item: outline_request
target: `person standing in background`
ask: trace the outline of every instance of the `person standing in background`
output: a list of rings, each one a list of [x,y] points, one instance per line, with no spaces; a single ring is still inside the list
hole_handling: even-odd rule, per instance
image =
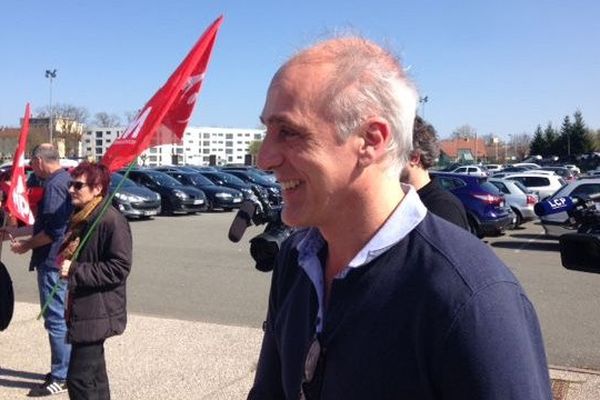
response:
[[[28,396],[39,397],[61,393],[66,391],[66,380],[71,350],[71,346],[66,342],[66,334],[67,330],[64,315],[67,286],[66,282],[60,279],[59,269],[56,260],[59,249],[63,241],[68,221],[72,212],[71,198],[68,190],[68,186],[71,179],[69,174],[60,166],[58,152],[52,144],[44,143],[33,148],[30,164],[36,176],[45,181],[43,197],[39,206],[33,229],[33,234],[30,238],[11,241],[11,250],[18,254],[23,254],[31,250],[30,270],[36,270],[41,307],[48,301],[52,289],[58,281],[58,287],[43,315],[45,328],[48,332],[51,352],[51,367],[43,383],[31,389]]]
[[[436,132],[432,126],[417,115],[414,122],[413,135],[413,149],[410,154],[407,165],[402,169],[400,180],[413,186],[423,203],[429,211],[466,230],[470,229],[465,208],[458,198],[448,191],[442,188],[435,177],[430,177],[429,168],[434,165],[439,156],[439,147]]]

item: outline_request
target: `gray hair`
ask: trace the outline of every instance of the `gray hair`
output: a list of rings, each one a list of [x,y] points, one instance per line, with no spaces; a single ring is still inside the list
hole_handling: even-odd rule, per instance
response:
[[[330,65],[333,69],[331,77],[323,88],[317,101],[322,116],[337,123],[339,136],[343,140],[347,139],[368,117],[377,116],[384,118],[390,125],[392,133],[391,140],[387,149],[389,160],[388,172],[393,176],[397,176],[407,162],[412,146],[413,125],[418,99],[417,91],[406,75],[398,57],[371,41],[358,37],[348,37],[327,40],[301,52],[288,61],[280,70],[278,74],[291,64],[310,63],[322,63]]]
[[[36,157],[40,158],[46,162],[51,163],[58,163],[60,158],[59,154],[56,148],[52,144],[48,143],[43,143],[36,146],[32,151],[32,158]]]

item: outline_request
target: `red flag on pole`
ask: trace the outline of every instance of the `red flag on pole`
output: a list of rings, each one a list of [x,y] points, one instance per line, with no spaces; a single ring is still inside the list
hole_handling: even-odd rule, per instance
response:
[[[26,190],[26,181],[24,169],[25,164],[24,159],[24,154],[26,146],[29,129],[30,109],[29,103],[27,103],[23,120],[22,128],[20,133],[18,146],[14,155],[12,168],[11,183],[8,193],[7,200],[7,208],[11,214],[25,223],[30,225],[34,223],[34,217],[29,205]]]
[[[101,162],[108,167],[110,171],[116,170],[130,163],[142,152],[149,147],[170,143],[180,143],[183,134],[189,120],[202,84],[218,30],[224,17],[220,16],[204,33],[184,60],[170,77],[164,86],[160,88],[130,124],[122,135],[111,146],[104,155]]]

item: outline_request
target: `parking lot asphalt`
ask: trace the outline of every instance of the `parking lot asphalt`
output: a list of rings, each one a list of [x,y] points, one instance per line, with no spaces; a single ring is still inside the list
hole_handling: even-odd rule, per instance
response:
[[[244,399],[252,382],[262,335],[259,325],[263,318],[269,275],[256,272],[247,256],[247,242],[235,246],[220,239],[232,217],[230,213],[174,218],[166,218],[132,223],[136,245],[134,249],[136,271],[130,282],[131,303],[129,324],[125,334],[105,342],[113,399]],[[587,365],[596,365],[598,353],[596,323],[597,303],[590,299],[590,293],[598,293],[598,276],[562,270],[559,266],[556,244],[540,237],[541,227],[529,223],[524,229],[509,232],[503,236],[485,240],[518,276],[538,310],[551,365],[550,370],[556,400],[600,399],[600,374]],[[49,363],[47,338],[41,322],[35,319],[39,308],[35,301],[34,279],[15,265],[26,263],[27,258],[6,254],[2,257],[13,275],[18,300],[13,321],[7,330],[0,333],[0,400],[22,399],[31,387],[43,378]],[[163,281],[164,296],[157,296],[156,287],[149,282]],[[157,233],[170,232],[158,247]],[[153,291],[152,296],[144,297],[147,291]],[[198,258],[198,247],[204,249]],[[53,398],[68,398],[61,394]],[[189,249],[195,246],[196,255]],[[248,237],[260,231],[253,230]]]

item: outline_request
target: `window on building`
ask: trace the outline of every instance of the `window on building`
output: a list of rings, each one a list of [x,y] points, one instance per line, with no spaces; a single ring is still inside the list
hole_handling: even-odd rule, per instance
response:
[[[210,149],[206,149],[206,148],[202,150],[202,154],[210,154]]]
[[[256,140],[260,140],[262,139],[262,135],[261,133],[258,133],[254,134],[254,139]]]
[[[202,145],[207,147],[210,146],[210,141],[204,141],[203,140]]]
[[[157,156],[153,155],[152,155],[148,157],[149,162],[157,162]]]
[[[96,147],[95,151],[96,153],[96,155],[100,155],[104,152],[103,151],[102,147]]]
[[[247,133],[243,135],[246,137],[250,137],[250,135],[251,134]]]
[[[85,143],[89,143],[87,144],[91,143],[91,139],[87,139],[86,138]]]
[[[105,142],[107,143],[111,143],[111,139],[106,139]]]
[[[233,134],[231,133],[227,133],[229,134],[226,134],[225,138],[228,139],[233,139]]]
[[[154,147],[153,147],[149,149],[149,153],[151,154],[155,154],[157,153],[157,149]]]
[[[233,154],[233,149],[225,149],[225,153],[228,154]]]
[[[233,141],[226,141],[225,144],[226,147],[233,147]]]
[[[183,154],[183,148],[177,148],[176,150],[176,154]]]
[[[210,134],[208,133],[203,133],[203,136],[201,136],[205,139],[209,139],[210,138]]]
[[[96,131],[95,134],[96,134],[96,138],[102,138],[102,131]]]
[[[102,139],[96,139],[95,144],[96,142],[96,146],[102,146],[103,142]]]

